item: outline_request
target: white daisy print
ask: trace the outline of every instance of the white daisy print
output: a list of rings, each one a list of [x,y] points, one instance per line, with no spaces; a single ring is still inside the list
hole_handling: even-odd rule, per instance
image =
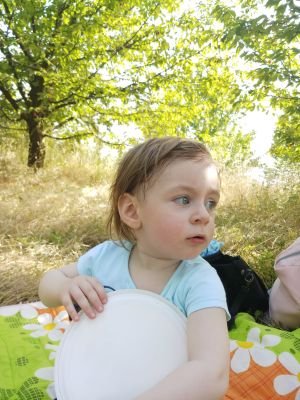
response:
[[[54,367],[48,367],[46,368],[41,368],[39,369],[35,372],[35,376],[41,379],[50,381],[51,382],[48,386],[47,389],[47,393],[51,400],[56,398],[54,379]],[[58,350],[58,345],[48,344],[44,345],[46,349],[51,351],[49,356],[49,360],[53,360],[56,358],[57,348]]]
[[[0,316],[8,317],[13,316],[20,312],[22,318],[27,319],[32,319],[37,317],[38,315],[38,309],[46,308],[42,303],[38,302],[37,303],[19,304],[0,307]]]
[[[264,335],[260,341],[260,329],[257,327],[251,329],[248,333],[246,341],[230,340],[230,352],[235,351],[235,352],[231,360],[231,368],[234,372],[239,373],[245,372],[249,368],[251,357],[255,363],[263,367],[267,367],[271,365],[275,362],[277,358],[274,352],[273,352],[265,347],[269,347],[276,346],[281,340],[279,336],[273,335]]]
[[[68,315],[66,311],[61,311],[54,319],[51,314],[47,313],[42,314],[37,317],[38,324],[28,324],[23,326],[24,329],[32,331],[30,336],[35,337],[39,337],[48,335],[50,340],[57,341],[61,340],[63,334],[66,328],[68,327],[69,323],[68,319]]]
[[[49,357],[49,360],[54,360],[56,358],[56,354],[58,347],[59,346],[55,345],[49,343],[45,345],[45,349],[50,350],[51,350]]]
[[[287,352],[282,352],[278,358],[280,362],[287,370],[291,374],[286,374],[277,376],[274,380],[274,388],[277,393],[283,396],[288,394],[292,392],[297,389],[298,389],[295,395],[295,400],[300,400],[300,364],[293,355]]]
[[[51,382],[48,386],[46,391],[50,399],[55,399],[56,397],[54,382],[54,367],[50,367],[46,368],[43,368],[39,369],[35,372],[35,376],[39,378],[44,380],[51,381]]]

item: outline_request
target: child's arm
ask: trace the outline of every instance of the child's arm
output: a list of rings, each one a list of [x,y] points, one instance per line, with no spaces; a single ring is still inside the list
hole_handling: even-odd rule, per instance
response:
[[[79,274],[77,270],[77,264],[74,263],[57,270],[51,270],[45,273],[40,282],[39,289],[39,297],[44,304],[50,307],[55,307],[60,305],[64,306],[72,319],[76,321],[79,317],[74,305],[74,303],[78,305],[88,317],[93,318],[96,316],[95,311],[100,312],[103,310],[103,306],[107,301],[107,295],[102,285],[93,277]]]
[[[137,397],[135,400],[215,400],[223,399],[228,386],[229,374],[229,345],[225,312],[220,308],[207,308],[193,313],[189,316],[187,325],[188,353],[189,361],[184,364],[169,375],[158,384],[143,394]]]

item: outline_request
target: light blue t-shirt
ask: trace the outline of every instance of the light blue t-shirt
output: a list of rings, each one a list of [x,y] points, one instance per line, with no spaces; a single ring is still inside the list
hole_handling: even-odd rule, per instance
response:
[[[191,260],[183,260],[179,265],[160,294],[162,296],[176,306],[187,316],[196,311],[201,309],[215,307],[222,308],[226,311],[227,319],[231,319],[228,311],[225,292],[222,284],[215,270],[204,260],[199,256]],[[103,286],[108,286],[116,290],[125,289],[137,289],[130,275],[129,268],[129,258],[132,245],[126,241],[127,251],[120,243],[111,241],[105,241],[90,250],[79,258],[77,266],[79,274],[92,276],[97,278]]]

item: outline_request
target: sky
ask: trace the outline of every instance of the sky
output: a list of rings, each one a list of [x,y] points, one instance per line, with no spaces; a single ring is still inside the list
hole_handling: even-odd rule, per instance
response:
[[[254,131],[255,135],[254,139],[251,145],[251,149],[255,157],[259,158],[261,162],[269,166],[273,166],[274,160],[270,155],[269,150],[272,144],[276,120],[276,117],[261,111],[254,111],[252,112],[248,112],[246,116],[241,119],[241,128],[245,134]],[[137,128],[132,127],[128,130],[129,127],[119,126],[117,125],[113,127],[113,132],[122,137],[124,142],[126,142],[126,133],[130,132],[130,137],[135,129],[136,132],[136,137],[141,136],[141,132]],[[117,158],[118,152],[116,149],[112,149],[111,146],[104,146],[101,153],[104,156],[115,154]]]
[[[252,143],[251,148],[255,156],[268,165],[273,165],[273,159],[268,153],[272,143],[276,120],[276,117],[266,113],[259,111],[249,112],[242,120],[241,123],[243,129],[246,134],[251,131],[255,131],[255,137]]]

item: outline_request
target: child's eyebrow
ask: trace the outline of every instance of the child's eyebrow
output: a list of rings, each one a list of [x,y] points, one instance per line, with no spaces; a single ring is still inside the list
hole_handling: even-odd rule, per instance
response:
[[[218,197],[219,199],[220,195],[220,191],[215,189],[212,189],[209,193]]]
[[[170,188],[171,191],[175,191],[192,192],[196,192],[195,188],[192,186],[183,185],[179,185]],[[211,195],[217,196],[219,199],[220,195],[220,191],[212,188],[213,189],[208,190],[208,193]]]

